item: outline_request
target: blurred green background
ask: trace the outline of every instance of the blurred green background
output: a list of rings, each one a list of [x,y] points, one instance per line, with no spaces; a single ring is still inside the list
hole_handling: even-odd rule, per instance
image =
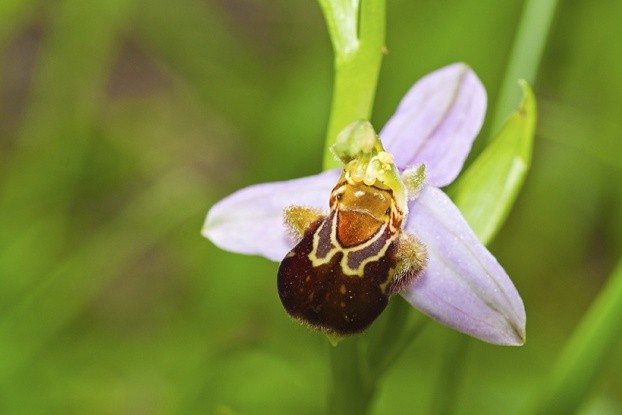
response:
[[[293,323],[281,308],[275,288],[276,264],[261,258],[240,256],[221,251],[199,235],[205,213],[214,202],[244,185],[311,174],[319,171],[331,95],[332,51],[320,10],[315,2],[240,0],[1,0],[0,15],[0,414],[26,414],[321,413],[329,383],[327,339]],[[540,106],[532,169],[509,219],[491,247],[520,290],[528,313],[528,343],[522,348],[496,347],[471,339],[459,357],[448,357],[461,335],[431,322],[386,378],[375,406],[375,414],[422,413],[444,397],[438,374],[444,364],[456,364],[456,414],[517,413],[535,392],[622,253],[622,49],[619,44],[622,1],[561,1],[534,89]],[[384,124],[409,86],[422,75],[456,60],[470,63],[488,90],[490,109],[494,106],[524,2],[516,0],[426,1],[390,0],[387,6],[387,46],[372,120],[378,128]],[[622,414],[622,345],[619,340],[580,412]],[[489,133],[490,117],[474,150],[480,151]]]

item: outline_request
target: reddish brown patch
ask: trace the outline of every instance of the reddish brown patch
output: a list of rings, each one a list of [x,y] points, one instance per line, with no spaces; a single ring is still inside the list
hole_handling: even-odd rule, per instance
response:
[[[367,241],[379,230],[383,223],[370,215],[359,211],[347,210],[341,210],[338,212],[337,225],[337,238],[341,245],[346,248],[358,245]]]
[[[281,263],[278,272],[278,288],[279,296],[284,307],[291,316],[318,330],[340,335],[348,335],[363,331],[374,321],[387,305],[390,294],[382,288],[392,276],[392,270],[395,266],[395,251],[398,244],[392,243],[384,257],[366,264],[364,268],[363,276],[353,276],[345,275],[341,267],[343,252],[337,252],[328,263],[314,267],[308,256],[313,248],[313,237],[320,224],[316,224],[310,228],[301,241]]]

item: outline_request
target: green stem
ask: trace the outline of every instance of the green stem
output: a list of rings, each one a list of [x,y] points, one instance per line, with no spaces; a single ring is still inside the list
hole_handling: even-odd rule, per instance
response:
[[[389,368],[397,361],[412,342],[422,331],[429,319],[421,315],[414,323],[409,324],[409,316],[414,315],[412,308],[407,302],[400,298],[394,298],[391,303],[383,318],[384,325],[378,330],[371,329],[367,332],[365,337],[355,336],[342,341],[339,345],[331,349],[331,365],[332,385],[331,394],[329,398],[329,409],[331,414],[364,414],[368,412],[376,391],[379,381]]]
[[[446,359],[441,363],[440,375],[437,381],[435,397],[432,404],[429,414],[442,415],[455,413],[459,389],[465,364],[466,356],[468,349],[469,341],[469,337],[455,332],[447,332],[450,337],[447,346]]]
[[[370,404],[373,400],[375,389],[375,382],[369,376],[361,346],[360,337],[356,336],[341,341],[338,346],[332,347],[330,352],[332,385],[329,400],[328,413],[336,415],[364,415],[368,413]]]
[[[367,359],[369,366],[369,373],[377,382],[395,362],[400,358],[403,353],[413,341],[422,331],[429,319],[423,315],[415,313],[411,305],[402,298],[393,298],[385,314],[383,331],[370,333],[370,339],[367,352]],[[416,320],[410,323],[410,316],[417,316]]]
[[[607,283],[582,320],[571,339],[567,344],[548,379],[544,383],[535,403],[525,412],[529,414],[564,414],[575,413],[590,390],[608,355],[622,335],[622,325],[619,320],[622,313],[622,258]]]
[[[518,30],[500,90],[494,115],[490,137],[494,137],[503,124],[506,118],[510,115],[521,98],[521,90],[518,85],[518,79],[525,79],[530,85],[534,85],[537,73],[556,9],[558,0],[526,0]]]
[[[319,0],[332,40],[335,56],[334,64],[335,72],[333,95],[325,148],[323,166],[325,170],[339,167],[341,163],[334,159],[329,147],[334,143],[338,133],[350,123],[359,119],[370,119],[376,87],[383,54],[385,38],[385,0],[362,0],[358,1],[338,0]]]

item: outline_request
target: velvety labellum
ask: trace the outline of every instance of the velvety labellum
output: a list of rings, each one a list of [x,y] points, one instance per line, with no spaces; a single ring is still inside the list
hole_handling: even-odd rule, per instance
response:
[[[336,335],[347,335],[360,332],[367,328],[385,308],[392,293],[393,279],[398,262],[396,254],[398,250],[401,217],[390,190],[372,186],[342,182],[337,185],[331,194],[331,212],[327,215],[319,215],[310,210],[306,212],[309,224],[304,228],[302,240],[289,252],[280,265],[278,273],[278,291],[284,307],[292,317],[314,328]]]

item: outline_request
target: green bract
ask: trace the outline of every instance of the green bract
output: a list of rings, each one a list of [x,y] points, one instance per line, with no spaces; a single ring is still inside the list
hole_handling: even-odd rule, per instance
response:
[[[536,104],[534,95],[527,82],[521,81],[524,96],[518,109],[512,114],[494,140],[479,156],[458,180],[449,193],[452,198],[461,211],[480,240],[484,243],[488,243],[504,223],[522,185],[530,165],[536,120]]]

